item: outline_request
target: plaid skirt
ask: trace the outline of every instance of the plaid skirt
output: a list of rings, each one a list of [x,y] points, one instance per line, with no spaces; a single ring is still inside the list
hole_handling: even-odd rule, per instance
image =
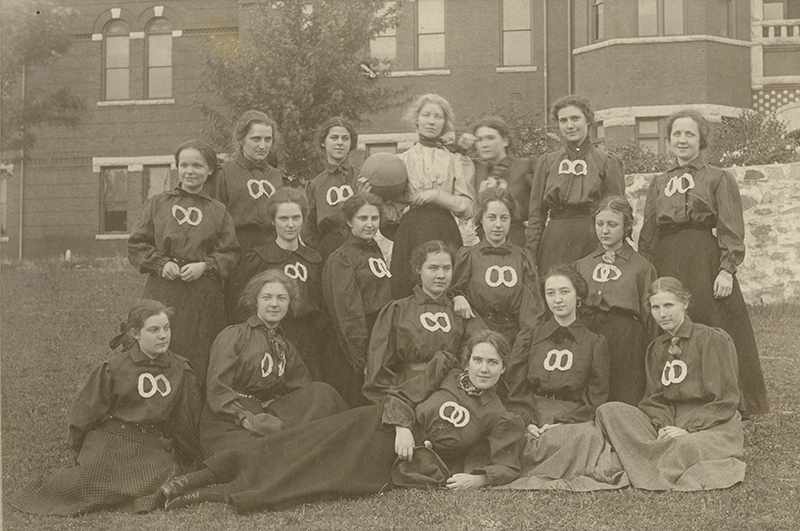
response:
[[[30,484],[9,497],[9,503],[17,509],[31,514],[52,515],[75,515],[105,509],[115,509],[139,513],[149,512],[163,507],[164,499],[158,495],[159,488],[167,479],[181,472],[172,452],[171,444],[157,429],[141,427],[113,419],[107,419],[96,429],[88,433],[74,466],[61,469],[43,479]]]

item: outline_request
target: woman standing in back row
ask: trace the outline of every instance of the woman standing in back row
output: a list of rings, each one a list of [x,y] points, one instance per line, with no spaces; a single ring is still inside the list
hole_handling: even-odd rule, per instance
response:
[[[766,390],[751,322],[736,276],[737,267],[743,262],[745,253],[743,212],[741,199],[736,181],[730,173],[707,164],[701,151],[708,146],[709,124],[702,114],[693,110],[682,110],[672,115],[667,122],[671,150],[676,160],[671,169],[651,181],[645,206],[644,221],[638,243],[639,251],[655,265],[659,276],[676,277],[692,295],[693,302],[688,315],[696,322],[725,330],[733,339],[738,359],[739,383],[743,394],[740,409],[747,415],[769,412]]]
[[[592,213],[596,202],[607,195],[624,195],[625,187],[623,167],[620,158],[594,148],[589,137],[589,128],[595,118],[588,100],[580,96],[569,95],[556,101],[552,112],[566,143],[564,149],[542,156],[537,163],[532,186],[528,224],[526,233],[527,245],[537,261],[539,271],[547,271],[551,266],[566,263],[570,264],[592,252],[597,246]]]

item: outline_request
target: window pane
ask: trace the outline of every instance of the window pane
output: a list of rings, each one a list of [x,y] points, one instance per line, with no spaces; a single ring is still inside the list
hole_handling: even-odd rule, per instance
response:
[[[368,157],[376,153],[384,153],[396,154],[397,144],[372,144],[366,146],[367,152],[367,157]]]
[[[171,27],[169,23],[166,19],[162,18],[158,18],[153,20],[148,26],[148,32],[153,33],[164,33],[171,32]]]
[[[106,91],[105,98],[107,100],[124,100],[129,99],[129,69],[114,69],[106,71],[106,83],[105,87]]]
[[[445,66],[445,54],[444,50],[445,44],[445,37],[443,33],[436,35],[419,35],[419,68],[441,68]]]
[[[151,35],[148,39],[148,45],[149,51],[148,64],[150,67],[161,66],[171,66],[172,46],[172,39],[171,35]]]
[[[129,39],[127,36],[123,37],[115,36],[113,37],[107,37],[105,41],[106,55],[106,68],[114,68],[129,67]]]
[[[382,36],[374,38],[370,42],[370,52],[373,57],[383,60],[394,60],[396,57],[396,36]]]
[[[161,68],[153,68],[149,69],[148,82],[148,98],[167,98],[172,96],[172,67],[163,67]]]
[[[595,131],[596,133],[595,135],[596,139],[600,140],[604,139],[604,125],[601,123],[597,123]]]
[[[508,30],[531,29],[531,21],[530,0],[503,0],[503,29]]]
[[[104,232],[123,232],[127,231],[127,168],[104,168],[102,172],[103,202],[102,207],[103,217],[102,224]]]
[[[773,3],[764,3],[763,6],[764,20],[780,20],[784,19],[784,6],[783,2],[777,2]]]
[[[639,135],[653,135],[658,136],[659,132],[659,120],[638,120],[638,131]]]
[[[684,32],[683,0],[664,0],[664,31],[665,35],[677,35],[685,33]]]
[[[638,0],[638,36],[653,36],[658,34],[657,13],[657,0]]]
[[[444,33],[444,0],[417,0],[418,8],[418,33]]]
[[[151,166],[146,168],[145,199],[147,199],[155,195],[173,189],[171,178],[170,166]]]
[[[604,39],[604,5],[602,1],[595,0],[593,19],[594,27],[594,40],[599,41]]]
[[[504,32],[504,60],[503,64],[506,66],[511,66],[530,65],[532,61],[531,44],[531,31],[526,31]]]
[[[123,35],[127,36],[129,32],[127,25],[123,22],[119,21],[116,21],[109,23],[104,32],[107,35]]]
[[[646,149],[648,149],[655,154],[659,154],[659,139],[639,139],[638,142],[639,145]]]

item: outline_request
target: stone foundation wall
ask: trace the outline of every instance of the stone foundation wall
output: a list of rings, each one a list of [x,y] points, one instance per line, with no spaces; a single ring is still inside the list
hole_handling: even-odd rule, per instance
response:
[[[800,163],[730,168],[739,186],[742,198],[746,233],[745,237],[746,257],[737,274],[745,299],[750,304],[769,304],[800,298]],[[626,175],[627,195],[634,209],[637,223],[634,232],[634,241],[638,240],[638,233],[641,226],[645,200],[648,186],[653,174]]]

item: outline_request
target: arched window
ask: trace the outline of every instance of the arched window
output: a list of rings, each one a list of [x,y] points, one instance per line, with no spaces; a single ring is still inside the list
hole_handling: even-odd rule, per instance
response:
[[[104,100],[125,100],[130,98],[129,82],[130,78],[130,61],[129,30],[127,24],[117,19],[107,24],[103,33],[104,52],[103,57],[103,90]]]
[[[151,99],[172,97],[172,31],[168,20],[161,18],[155,18],[147,25],[146,32],[146,90],[147,98]]]

